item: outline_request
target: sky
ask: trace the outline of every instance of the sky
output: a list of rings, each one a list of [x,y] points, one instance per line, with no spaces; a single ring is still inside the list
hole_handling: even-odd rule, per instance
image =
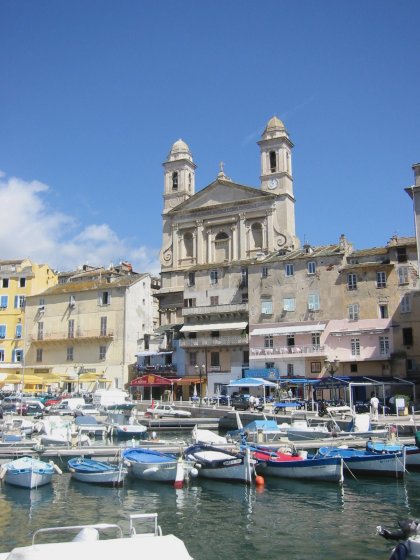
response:
[[[414,183],[412,165],[420,161],[420,2],[416,0],[264,0],[185,0],[181,3],[165,0],[0,0],[0,260],[26,258],[64,272],[85,264],[108,266],[126,259],[138,272],[158,273],[162,225],[163,164],[174,142],[181,137],[190,147],[196,166],[196,192],[215,180],[222,160],[226,174],[234,181],[259,188],[260,160],[258,142],[269,119],[275,114],[284,122],[294,146],[292,155],[297,235],[302,242],[318,245],[336,243],[343,233],[356,249],[385,245],[393,235],[415,235],[412,202],[403,189]]]

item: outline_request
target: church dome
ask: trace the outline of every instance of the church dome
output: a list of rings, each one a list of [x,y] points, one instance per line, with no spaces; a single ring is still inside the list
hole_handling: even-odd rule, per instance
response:
[[[173,145],[170,152],[168,159],[172,161],[179,159],[187,159],[192,161],[192,155],[190,151],[189,147],[186,142],[185,143],[182,139],[178,139]]]

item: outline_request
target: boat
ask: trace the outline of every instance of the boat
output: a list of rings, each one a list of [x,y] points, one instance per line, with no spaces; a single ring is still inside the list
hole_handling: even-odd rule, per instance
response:
[[[254,466],[256,462],[251,456],[250,450],[246,448],[244,451],[228,451],[223,448],[206,444],[195,444],[184,450],[184,458],[193,463],[199,477],[222,480],[232,480],[244,482],[249,484],[253,481],[255,473]],[[197,473],[192,470],[192,477]]]
[[[278,425],[275,420],[264,419],[258,419],[254,420],[244,426],[238,424],[238,429],[227,432],[230,437],[242,443],[251,443],[255,444],[270,443],[274,443],[282,440],[287,439],[287,430],[290,426],[287,424]]]
[[[175,482],[177,479],[177,472],[180,468],[179,464],[179,460],[177,456],[173,454],[161,452],[140,447],[127,448],[123,450],[122,455],[125,465],[129,467],[129,470],[134,477],[145,480],[164,482]],[[186,469],[185,476],[188,474],[188,469]],[[178,471],[178,478],[181,476]]]
[[[98,422],[97,417],[90,415],[82,415],[75,417],[74,424],[75,429],[78,433],[82,435],[86,435],[90,437],[100,437],[104,438],[107,432],[108,428],[103,424]]]
[[[80,446],[87,446],[91,445],[91,441],[88,435],[83,433],[79,433],[75,427],[73,420],[73,418],[68,418],[61,416],[52,415],[44,418],[35,423],[34,431],[39,434],[37,438],[38,445],[45,446],[60,446],[60,445],[69,447],[77,445]]]
[[[343,461],[341,457],[320,457],[310,456],[304,451],[298,452],[290,448],[281,448],[277,450],[273,450],[262,446],[249,446],[253,457],[257,462],[255,471],[259,474],[283,478],[287,478],[339,482],[343,482]]]
[[[137,415],[133,414],[136,409],[130,408],[130,415],[120,411],[109,413],[105,423],[107,427],[107,432],[110,437],[114,437],[125,440],[136,438],[146,438],[147,426],[140,423],[137,419]]]
[[[53,475],[57,472],[61,474],[61,470],[51,461],[48,463],[32,457],[25,456],[9,462],[2,465],[0,469],[0,479],[9,484],[20,487],[31,489],[51,483]]]
[[[389,560],[404,560],[412,558],[420,558],[420,525],[418,521],[410,519],[398,521],[398,528],[391,530],[381,525],[376,527],[377,534],[388,540],[393,540],[400,541],[393,549],[389,558]]]
[[[69,460],[67,464],[72,478],[81,482],[106,485],[119,486],[123,484],[128,471],[123,465],[121,460],[116,466],[110,463],[82,457],[77,457]]]
[[[380,454],[387,453],[402,453],[405,448],[406,460],[406,467],[410,470],[420,469],[420,448],[413,444],[404,444],[397,441],[388,441],[390,440],[380,441],[368,440],[366,444],[366,449],[371,452]]]
[[[402,478],[405,473],[405,468],[406,456],[405,449],[400,453],[386,453],[380,454],[371,452],[366,450],[344,447],[331,447],[323,446],[318,449],[316,456],[329,457],[337,456],[342,457],[345,469],[345,472],[355,474],[391,476],[397,478]]]
[[[183,541],[174,535],[163,535],[157,519],[157,513],[152,514],[129,514],[129,535],[125,537],[121,527],[117,524],[100,523],[95,525],[82,525],[62,527],[51,527],[39,529],[35,532],[32,538],[32,544],[24,547],[17,547],[6,553],[0,553],[0,560],[41,560],[73,560],[78,557],[83,559],[92,558],[109,558],[113,557],[134,558],[138,557],[141,549],[141,556],[145,558],[169,558],[173,560],[192,560]],[[48,538],[50,542],[40,542]],[[111,531],[115,535],[110,537]],[[55,537],[55,542],[50,541]]]
[[[201,443],[217,445],[224,445],[228,444],[228,439],[225,437],[217,434],[210,430],[204,429],[199,429],[197,425],[192,429],[192,443],[194,444]]]
[[[311,423],[306,414],[297,412],[292,414],[290,426],[282,426],[286,432],[288,440],[292,442],[331,438],[337,435],[335,430],[330,430],[326,423]]]

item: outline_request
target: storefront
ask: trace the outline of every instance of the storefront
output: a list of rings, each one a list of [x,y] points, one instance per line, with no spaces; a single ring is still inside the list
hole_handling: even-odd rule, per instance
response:
[[[136,400],[151,400],[155,399],[158,400],[173,401],[174,397],[174,384],[180,381],[176,378],[172,379],[168,379],[158,375],[152,374],[146,374],[131,381],[129,385],[131,396]]]

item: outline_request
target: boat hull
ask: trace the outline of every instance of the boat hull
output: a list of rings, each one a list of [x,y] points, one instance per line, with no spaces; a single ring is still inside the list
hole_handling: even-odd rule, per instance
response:
[[[128,472],[127,469],[122,469],[118,471],[105,471],[101,473],[86,473],[75,471],[70,473],[73,479],[81,482],[99,485],[104,485],[119,486],[123,485],[126,476]]]
[[[274,477],[307,480],[314,480],[336,482],[341,482],[343,479],[343,461],[337,457],[330,457],[332,458],[304,459],[300,461],[280,461],[270,460],[257,464],[257,472],[266,475]]]
[[[236,454],[208,445],[202,445],[198,444],[189,448],[185,451],[185,458],[193,463],[198,472],[198,476],[202,478],[251,483],[253,479],[255,461],[251,457],[250,452],[241,453]]]
[[[129,465],[130,471],[133,477],[140,479],[161,482],[175,482],[176,478],[178,459],[174,456],[166,455],[148,450],[138,449],[133,448],[124,452],[123,456],[125,463]]]
[[[343,460],[345,471],[366,475],[383,476],[389,476],[397,478],[402,478],[405,473],[405,451],[402,453],[393,453],[377,454],[355,449],[346,449],[321,447],[318,453],[323,456],[340,456]]]
[[[14,461],[13,461],[2,466],[2,470],[5,471],[4,478],[5,483],[19,487],[31,489],[50,484],[53,476],[55,472],[53,467],[49,464],[44,462],[25,457]]]

